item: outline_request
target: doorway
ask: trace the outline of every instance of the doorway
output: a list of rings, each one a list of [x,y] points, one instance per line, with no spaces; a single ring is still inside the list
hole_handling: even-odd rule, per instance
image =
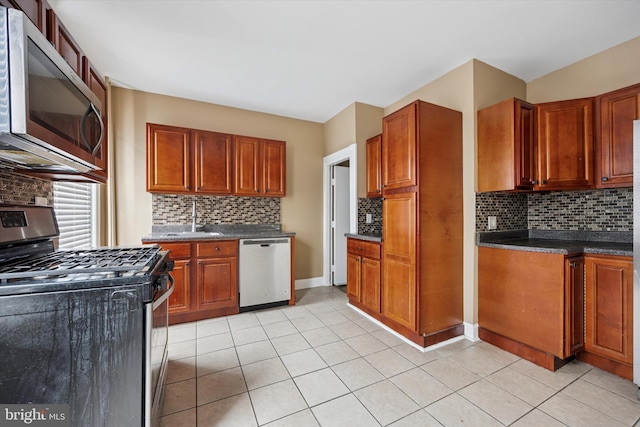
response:
[[[324,237],[323,277],[325,285],[338,286],[346,284],[346,239],[344,233],[357,233],[357,174],[356,143],[344,149],[325,157],[323,170],[324,180],[324,223]]]

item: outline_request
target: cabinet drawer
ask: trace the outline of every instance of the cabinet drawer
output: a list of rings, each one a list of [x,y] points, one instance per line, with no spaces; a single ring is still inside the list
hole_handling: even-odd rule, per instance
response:
[[[196,250],[198,258],[205,257],[230,257],[237,256],[238,246],[238,241],[215,241],[217,242],[197,243],[197,248]]]
[[[170,258],[174,260],[179,259],[187,259],[191,257],[191,243],[157,243],[163,250],[170,250]]]
[[[379,243],[363,241],[364,240],[351,239],[347,239],[347,251],[350,253],[373,259],[380,259],[381,247]]]

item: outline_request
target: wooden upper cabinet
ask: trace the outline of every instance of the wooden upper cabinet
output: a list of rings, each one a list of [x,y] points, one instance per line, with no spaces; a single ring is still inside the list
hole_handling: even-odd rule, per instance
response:
[[[53,45],[78,76],[82,76],[83,53],[79,46],[68,31],[57,17],[52,9],[47,10],[47,38]]]
[[[416,123],[417,103],[412,103],[383,118],[382,149],[382,157],[384,161],[382,165],[382,174],[383,192],[390,190],[411,187],[417,185],[416,166],[417,143],[416,138],[417,128]]]
[[[286,145],[284,141],[265,140],[261,140],[262,146],[262,187],[264,195],[272,197],[281,196],[285,196],[286,190]]]
[[[25,14],[37,27],[46,37],[47,33],[47,11],[51,8],[45,0],[0,0],[0,6],[17,9],[23,11]]]
[[[238,136],[234,137],[235,179],[234,194],[239,195],[251,195],[255,196],[260,194],[259,171],[259,139],[250,137]]]
[[[214,193],[220,195],[230,195],[232,192],[232,175],[231,171],[232,165],[232,136],[227,134],[203,131],[194,131],[195,149],[195,191],[203,193]]]
[[[593,98],[580,99],[539,104],[535,106],[537,120],[537,150],[538,168],[536,189],[543,190],[556,190],[585,189],[594,187],[594,177]]]
[[[277,141],[171,126],[147,123],[147,191],[151,192],[175,194],[182,193],[220,195],[239,195],[281,197],[285,195],[286,167],[285,141]]]
[[[241,195],[281,197],[286,194],[285,184],[286,180],[286,145],[284,141],[278,141],[242,136],[235,136],[234,143],[234,153],[235,181],[234,194]]]
[[[99,150],[97,151],[95,164],[101,168],[101,171],[92,172],[106,180],[107,176],[108,160],[108,122],[107,87],[105,82],[90,62],[87,57],[83,57],[83,68],[82,78],[89,88],[99,98],[101,105],[101,117],[103,125],[101,145]]]
[[[192,134],[191,129],[147,123],[147,191],[152,192],[177,193],[187,193],[192,190],[191,181],[191,144]]]
[[[536,164],[534,130],[534,111],[532,105],[516,98],[512,98],[478,111],[477,138],[478,143],[477,154],[477,165],[478,175],[477,180],[478,192],[522,190],[532,190],[535,183]]]
[[[381,153],[382,135],[381,134],[371,138],[366,141],[366,197],[382,197],[382,174]]]
[[[640,84],[618,90],[599,96],[596,100],[597,133],[596,138],[596,186],[600,188],[619,187],[633,187],[633,121],[640,118]]]

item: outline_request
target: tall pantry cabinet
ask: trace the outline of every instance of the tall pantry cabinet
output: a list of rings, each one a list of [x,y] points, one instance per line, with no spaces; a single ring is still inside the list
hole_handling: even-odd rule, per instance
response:
[[[425,347],[463,334],[463,264],[462,145],[462,113],[422,101],[416,101],[383,118],[382,156],[383,208],[383,268],[381,316],[382,321],[414,342]]]

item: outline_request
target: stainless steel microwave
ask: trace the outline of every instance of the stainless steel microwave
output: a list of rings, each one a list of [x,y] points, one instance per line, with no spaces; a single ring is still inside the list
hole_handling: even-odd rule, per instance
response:
[[[101,147],[104,130],[101,115],[102,106],[98,98],[71,68],[54,47],[22,11],[1,7],[0,12],[0,166],[41,171],[86,173],[97,169],[96,156],[101,156]]]

